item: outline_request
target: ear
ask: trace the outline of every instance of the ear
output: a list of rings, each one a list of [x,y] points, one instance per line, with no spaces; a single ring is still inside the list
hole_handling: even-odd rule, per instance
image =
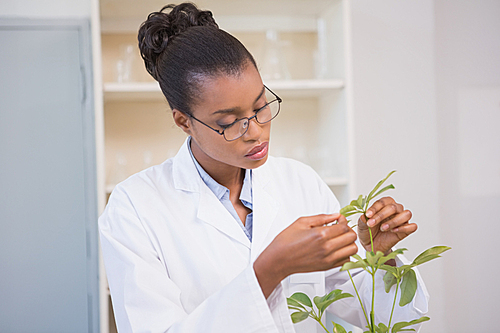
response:
[[[175,109],[171,112],[173,112],[173,118],[176,125],[183,130],[186,134],[190,135],[192,134],[191,123],[190,117],[184,113],[176,109]]]

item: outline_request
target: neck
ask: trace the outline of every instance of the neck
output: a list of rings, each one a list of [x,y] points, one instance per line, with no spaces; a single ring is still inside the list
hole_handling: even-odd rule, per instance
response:
[[[245,175],[245,170],[239,167],[229,165],[215,160],[201,150],[194,140],[191,140],[191,148],[193,155],[204,170],[218,183],[227,188],[232,192],[235,190],[239,193],[241,189]]]

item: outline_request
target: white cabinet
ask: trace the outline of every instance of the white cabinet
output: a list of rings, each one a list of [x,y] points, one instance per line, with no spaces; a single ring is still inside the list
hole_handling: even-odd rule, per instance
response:
[[[311,1],[287,0],[272,1],[256,0],[206,0],[196,2],[200,8],[211,10],[220,27],[236,36],[254,56],[266,84],[283,99],[281,114],[272,122],[271,155],[292,157],[311,165],[330,186],[340,200],[341,204],[345,204],[350,196],[350,129],[349,44],[349,0],[315,0]],[[145,70],[137,48],[137,29],[150,12],[157,11],[162,7],[157,1],[109,0],[95,0],[94,27],[101,27],[94,37],[101,40],[102,58],[95,59],[98,72],[102,69],[101,95],[104,124],[101,148],[104,152],[101,169],[105,175],[105,189],[108,193],[117,182],[151,164],[157,164],[174,155],[185,138],[185,134],[173,124],[168,106],[156,83]],[[134,45],[134,55],[129,67],[132,74],[129,80],[118,72],[128,64],[123,57],[127,45]],[[279,58],[286,68],[272,69],[273,56]],[[276,44],[281,52],[276,56]]]

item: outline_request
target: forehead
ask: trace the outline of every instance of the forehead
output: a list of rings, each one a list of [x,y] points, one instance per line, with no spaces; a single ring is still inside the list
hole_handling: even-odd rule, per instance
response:
[[[255,99],[262,93],[263,86],[263,82],[256,68],[252,65],[247,65],[239,74],[223,74],[203,79],[199,84],[199,92],[196,103],[193,108],[193,113],[198,115],[205,114],[211,114],[219,110],[234,109],[246,109],[254,107]]]

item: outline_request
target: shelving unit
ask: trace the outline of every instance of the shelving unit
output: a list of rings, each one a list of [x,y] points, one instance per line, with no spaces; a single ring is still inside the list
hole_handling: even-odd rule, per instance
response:
[[[264,80],[265,84],[283,98],[282,111],[272,125],[270,155],[292,157],[312,166],[332,189],[341,203],[345,203],[351,195],[352,179],[350,160],[352,145],[349,131],[350,125],[349,46],[349,0],[314,0],[310,1],[290,0],[267,1],[263,0],[202,0],[195,3],[201,8],[211,10],[220,27],[236,36],[255,57],[259,67],[262,66],[266,42],[266,32],[272,29],[279,33],[285,61],[288,65],[291,80]],[[102,81],[96,83],[98,95],[96,109],[101,111],[104,122],[101,146],[102,151],[101,166],[103,177],[102,185],[103,197],[110,193],[118,181],[150,164],[157,164],[174,155],[185,139],[185,134],[174,126],[168,106],[156,82],[148,75],[137,50],[133,63],[134,81],[117,82],[115,70],[120,46],[126,44],[137,45],[136,37],[138,28],[150,12],[157,11],[166,3],[156,0],[148,0],[139,2],[132,0],[94,0],[94,35],[94,39],[102,41],[95,52],[100,55],[94,59],[96,72],[102,71]],[[109,296],[106,289],[102,298],[101,322],[108,323]],[[105,333],[114,328],[103,323],[100,330]]]

